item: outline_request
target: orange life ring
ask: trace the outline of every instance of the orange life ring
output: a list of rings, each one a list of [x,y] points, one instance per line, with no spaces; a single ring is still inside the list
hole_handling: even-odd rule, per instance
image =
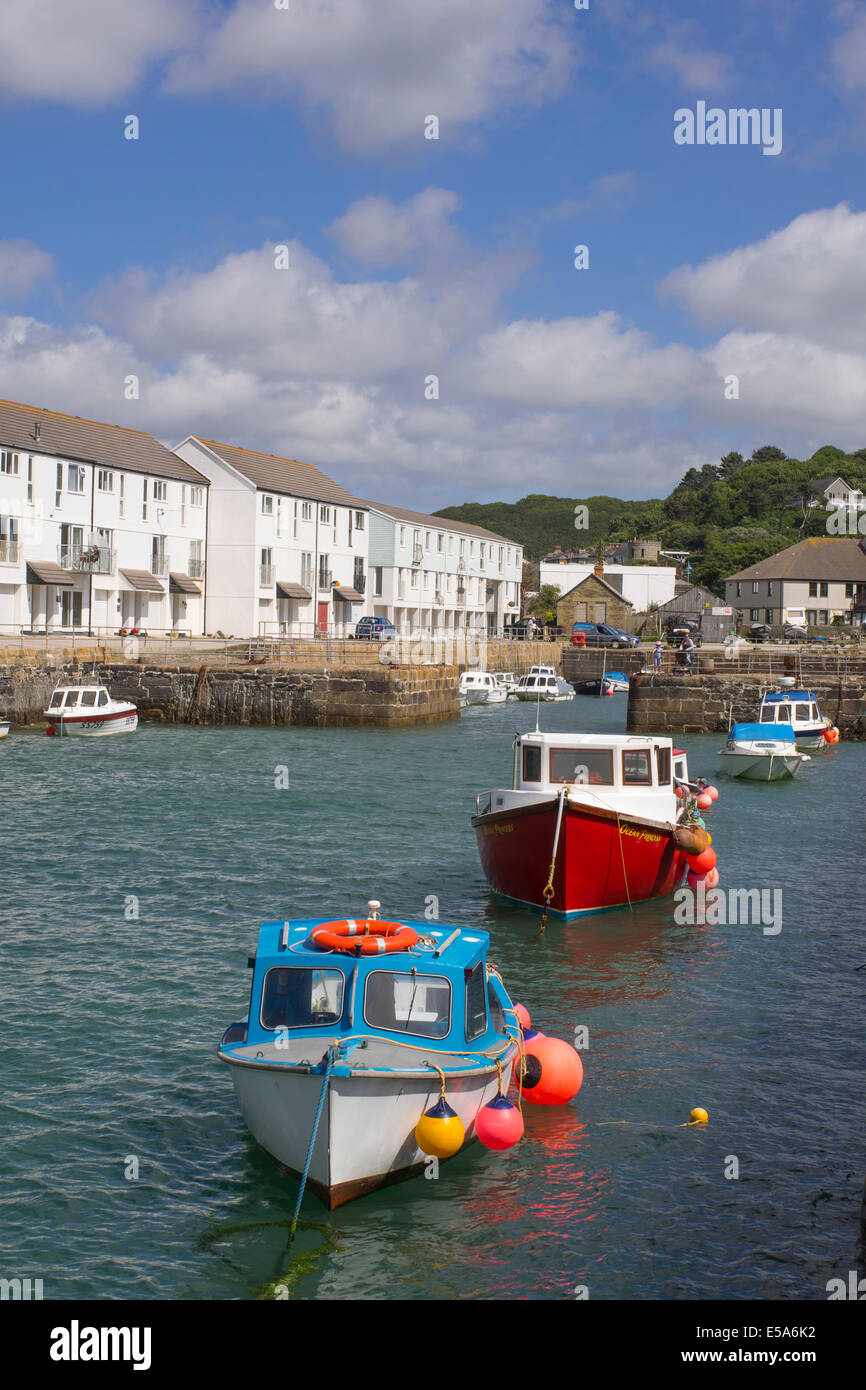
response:
[[[366,955],[393,953],[410,949],[418,943],[419,933],[412,928],[400,923],[383,921],[376,919],[358,919],[323,923],[310,934],[310,941],[326,949],[349,954]]]

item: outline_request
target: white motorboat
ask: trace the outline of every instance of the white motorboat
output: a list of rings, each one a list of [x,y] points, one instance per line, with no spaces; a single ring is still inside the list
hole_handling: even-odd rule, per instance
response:
[[[769,782],[794,776],[803,761],[809,761],[808,754],[797,752],[794,731],[790,724],[777,724],[771,729],[764,723],[734,723],[729,730],[725,747],[719,751],[723,769],[731,776]]]
[[[487,965],[488,935],[483,931],[424,925],[424,936],[408,922],[388,923],[376,919],[322,922],[318,919],[263,923],[259,932],[248,1017],[226,1028],[217,1054],[230,1068],[240,1109],[256,1141],[290,1173],[308,1176],[309,1186],[332,1209],[369,1192],[425,1171],[425,1150],[419,1146],[418,1124],[444,1091],[460,1123],[451,1153],[474,1137],[480,1110],[506,1091],[521,1042],[517,1015],[497,973]]]
[[[507,689],[501,687],[493,674],[481,671],[467,670],[461,674],[459,682],[459,695],[462,704],[469,705],[497,704],[505,702],[508,697]]]
[[[830,721],[821,716],[816,694],[810,691],[789,689],[765,693],[760,708],[759,719],[762,725],[789,725],[793,728],[796,745],[799,749],[818,750],[826,745],[825,732],[831,728]]]
[[[53,692],[49,706],[43,713],[47,723],[46,733],[64,736],[104,736],[134,731],[138,724],[137,707],[132,702],[113,699],[103,684],[93,683],[80,685],[58,686]]]
[[[11,721],[7,719],[0,719],[0,739],[5,739],[9,735],[11,728]]]
[[[497,671],[492,673],[495,679],[500,686],[505,689],[508,696],[516,696],[518,684],[518,677],[511,671]]]
[[[542,665],[533,665],[528,674],[523,675],[519,680],[516,693],[519,700],[535,702],[540,701],[561,701],[574,699],[574,688],[561,677],[556,674],[554,667]]]

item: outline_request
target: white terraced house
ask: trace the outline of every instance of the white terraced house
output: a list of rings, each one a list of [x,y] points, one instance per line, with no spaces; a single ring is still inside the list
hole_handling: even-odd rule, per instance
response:
[[[310,638],[327,635],[349,636],[366,608],[368,508],[313,465],[189,435],[175,450],[178,457],[206,476],[210,483],[207,558],[208,569],[207,630],[240,637]]]
[[[9,401],[0,401],[0,635],[81,631],[101,636],[132,628],[154,634],[172,630],[195,636],[203,632],[203,594],[208,480],[146,433]]]
[[[520,611],[523,554],[522,547],[479,526],[368,501],[370,512],[369,562],[370,566],[369,600],[365,612],[390,619],[400,634],[418,633],[445,638],[470,631],[494,634],[504,630],[517,621]]]

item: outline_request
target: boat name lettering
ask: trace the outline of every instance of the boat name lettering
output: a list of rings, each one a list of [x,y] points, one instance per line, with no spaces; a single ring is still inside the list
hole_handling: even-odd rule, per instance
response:
[[[652,834],[648,832],[639,830],[626,826],[621,826],[620,831],[621,835],[629,836],[637,839],[641,841],[652,842],[659,842],[663,837],[659,835]]]
[[[514,827],[513,822],[508,824],[489,826],[484,828],[485,835],[489,836],[509,833],[513,831]]]

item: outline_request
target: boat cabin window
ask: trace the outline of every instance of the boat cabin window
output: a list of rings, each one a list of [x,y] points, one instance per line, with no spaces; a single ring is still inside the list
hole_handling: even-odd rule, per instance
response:
[[[466,982],[465,1033],[467,1042],[471,1042],[484,1034],[487,1029],[486,990],[486,973],[484,961],[479,961],[470,974]]]
[[[674,776],[677,781],[682,782],[687,781],[686,763],[684,758],[678,758],[674,764]]]
[[[332,1026],[340,1020],[342,1013],[345,977],[342,971],[334,969],[325,970],[301,967],[281,967],[269,969],[265,977],[260,1017],[263,1028],[269,1030],[315,1026]]]
[[[656,746],[657,779],[660,786],[670,786],[671,778],[671,751],[668,747]]]
[[[63,702],[64,692],[60,690],[57,690],[53,692],[50,703],[49,708],[59,708]]]
[[[811,717],[813,721],[819,721],[820,717],[818,711],[818,705],[813,703],[811,706]]]
[[[451,1001],[451,985],[447,977],[419,974],[416,970],[410,973],[374,970],[367,977],[364,998],[364,1019],[368,1025],[389,1031],[396,1031],[441,1038],[450,1032]]]
[[[109,701],[109,697],[106,691],[103,689],[99,691],[99,698],[98,703],[100,706],[104,706],[108,705]]]
[[[776,722],[791,722],[791,706],[787,704],[778,704],[776,707]]]
[[[79,690],[75,689],[66,691],[66,696],[64,704],[65,709],[78,704],[79,694]]]
[[[774,722],[775,716],[775,705],[764,705],[762,708],[760,714],[760,722]]]
[[[613,760],[612,751],[608,749],[575,748],[576,749],[552,748],[550,754],[550,782],[586,783],[594,785],[613,785]]]
[[[491,981],[487,982],[487,995],[491,1026],[497,1034],[506,1034],[506,1022],[505,1013]]]
[[[541,748],[537,746],[523,745],[523,781],[541,781]]]
[[[623,782],[627,785],[651,785],[652,781],[650,762],[650,753],[648,749],[642,750],[624,750],[622,755],[623,761]]]
[[[81,705],[84,707],[93,707],[96,703],[97,692],[94,690],[84,690],[81,694]]]

